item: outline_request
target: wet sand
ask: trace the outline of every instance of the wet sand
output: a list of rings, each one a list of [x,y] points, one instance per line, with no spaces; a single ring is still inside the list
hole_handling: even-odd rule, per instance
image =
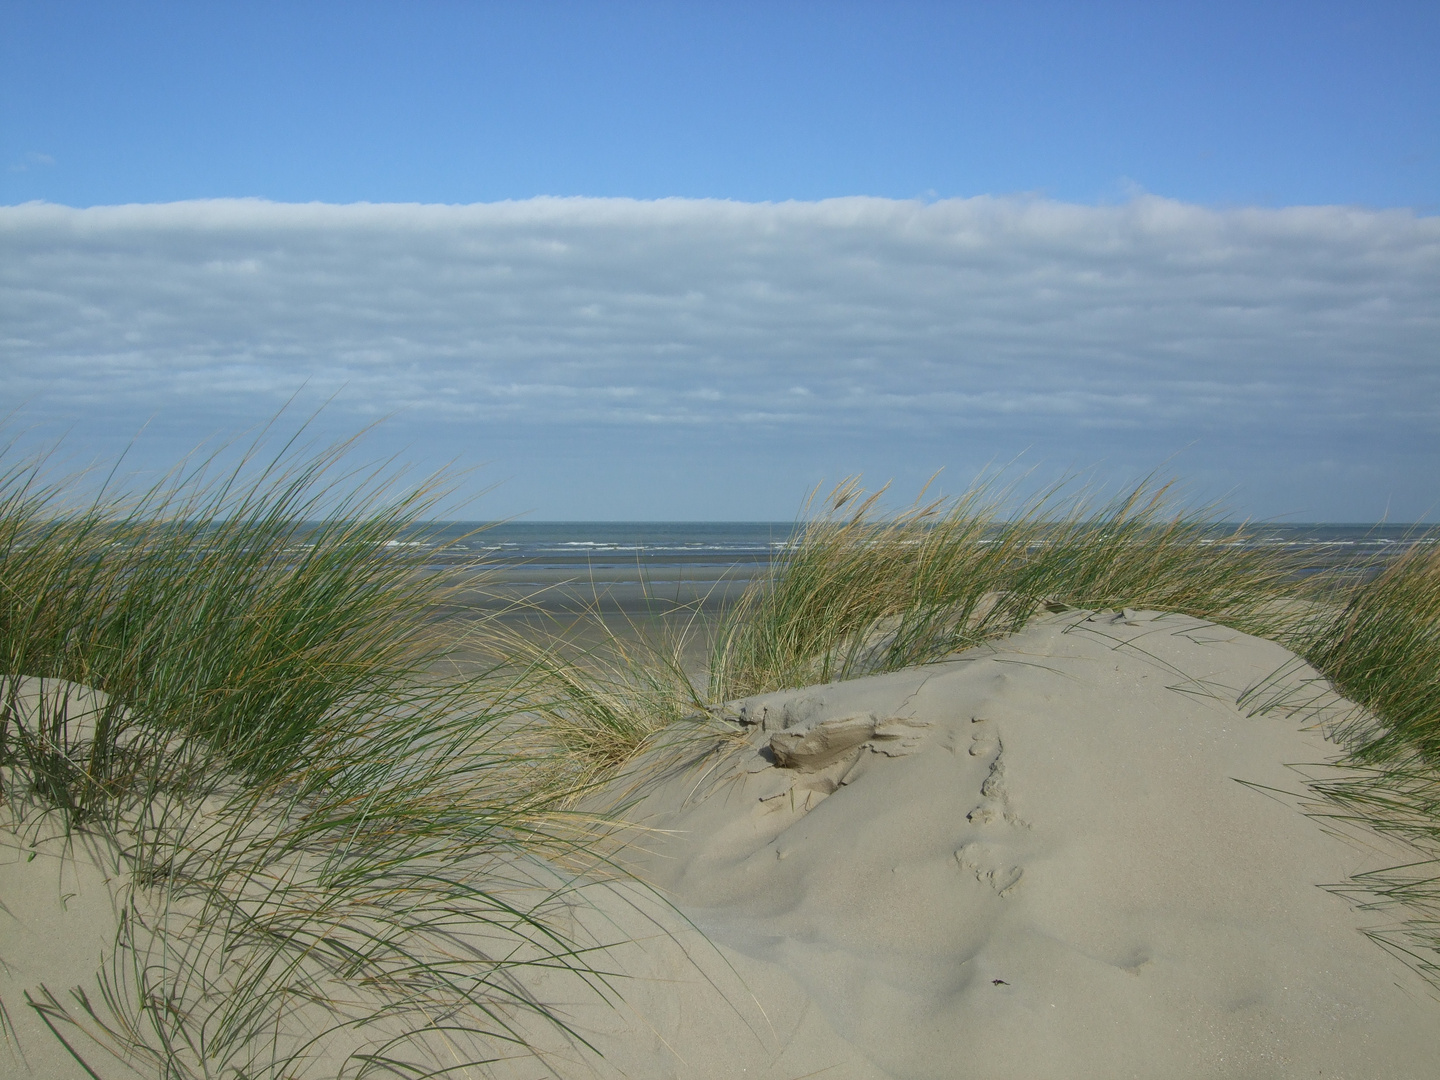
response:
[[[480,630],[488,623],[537,637],[551,637],[563,633],[569,646],[581,650],[602,646],[611,632],[629,641],[683,637],[686,666],[698,673],[708,660],[710,634],[721,616],[736,602],[753,579],[767,568],[768,561],[755,560],[728,565],[700,566],[680,559],[593,563],[577,560],[567,566],[500,565],[456,577],[457,589],[440,615],[462,627]],[[480,662],[487,656],[478,643],[463,650],[460,658]]]

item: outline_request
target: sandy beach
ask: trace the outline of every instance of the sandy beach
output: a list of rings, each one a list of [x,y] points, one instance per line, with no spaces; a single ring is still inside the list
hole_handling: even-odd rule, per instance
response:
[[[1037,617],[1020,634],[931,665],[728,703],[732,737],[654,747],[590,801],[624,811],[617,862],[627,872],[578,881],[537,863],[527,870],[536,891],[565,882],[564,924],[609,977],[601,994],[563,971],[528,974],[525,989],[570,1027],[518,1016],[515,1024],[537,1048],[461,1074],[512,1077],[847,1077],[901,1080],[959,1077],[1429,1077],[1440,1054],[1440,999],[1424,977],[1366,935],[1404,918],[1393,909],[1363,910],[1337,890],[1359,873],[1414,860],[1394,842],[1333,822],[1307,787],[1340,757],[1324,732],[1352,710],[1309,670],[1278,645],[1193,618],[1149,611],[1069,611]],[[85,1076],[23,1003],[25,990],[91,985],[117,929],[115,910],[131,884],[104,854],[81,845],[24,847],[8,833],[0,882],[6,963],[0,987],[12,1030],[6,1076]],[[305,1075],[340,1075],[335,1045]],[[352,1050],[374,1041],[385,1024],[354,1032]],[[431,1050],[438,1062],[459,1051],[442,1039]],[[320,1019],[299,1008],[289,1019],[301,1028]]]

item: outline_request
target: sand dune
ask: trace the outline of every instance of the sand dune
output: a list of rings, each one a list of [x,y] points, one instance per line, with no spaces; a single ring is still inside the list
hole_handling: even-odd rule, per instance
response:
[[[1048,615],[997,647],[930,667],[748,700],[737,710],[755,729],[747,745],[703,776],[678,772],[647,794],[630,816],[659,831],[629,861],[725,949],[785,972],[867,1067],[894,1078],[1141,1076],[1431,1076],[1440,1057],[1440,1008],[1429,985],[1360,932],[1383,919],[1322,888],[1405,855],[1336,836],[1303,812],[1304,768],[1338,756],[1320,731],[1279,714],[1250,715],[1235,702],[1294,659],[1277,645],[1185,617],[1132,612]],[[1315,673],[1293,666],[1285,680],[1251,699],[1275,698]],[[696,1060],[722,1054],[719,1047],[694,1049]]]
[[[1338,758],[1322,727],[1347,707],[1339,698],[1305,717],[1255,706],[1304,692],[1315,675],[1277,645],[1187,617],[1143,612],[1067,612],[1039,617],[1021,634],[933,666],[732,702],[737,737],[714,750],[661,748],[636,761],[610,791],[628,793],[629,841],[618,860],[654,890],[621,880],[585,883],[555,914],[580,941],[606,946],[594,964],[613,973],[608,1004],[562,971],[533,979],[529,989],[572,1024],[573,1037],[533,1022],[525,1030],[547,1051],[543,1062],[523,1055],[491,1067],[501,1077],[733,1077],[925,1080],[966,1077],[1433,1077],[1440,1055],[1440,1003],[1431,985],[1362,932],[1396,916],[1358,909],[1325,887],[1408,857],[1373,837],[1339,834],[1308,812],[1305,777]],[[7,1004],[21,978],[76,978],[96,942],[57,926],[7,980]],[[23,883],[13,860],[0,872],[9,911],[32,910],[50,884]],[[337,1075],[333,1059],[313,1075]]]

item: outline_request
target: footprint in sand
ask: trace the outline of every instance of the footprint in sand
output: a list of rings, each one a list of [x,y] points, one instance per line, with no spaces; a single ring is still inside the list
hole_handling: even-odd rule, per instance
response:
[[[986,885],[1003,898],[1011,895],[1023,877],[1023,868],[1018,866],[1005,866],[997,857],[995,852],[987,846],[979,843],[972,842],[964,844],[955,854],[955,858],[961,869],[973,873],[979,882]]]
[[[993,754],[988,773],[980,788],[980,794],[983,801],[967,814],[967,821],[977,825],[987,825],[997,822],[1028,828],[1028,824],[1015,813],[1005,782],[1005,773],[1003,745],[998,735],[987,732],[980,732],[975,735],[970,752],[972,756],[983,756]]]
[[[998,753],[1000,748],[998,740],[990,733],[981,731],[974,734],[972,738],[972,742],[968,752],[970,756],[978,757],[985,756],[992,756]]]

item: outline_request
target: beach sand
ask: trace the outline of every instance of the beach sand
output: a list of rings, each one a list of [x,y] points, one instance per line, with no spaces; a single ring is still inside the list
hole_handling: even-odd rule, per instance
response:
[[[1280,646],[1188,617],[1144,612],[1066,612],[1038,617],[1021,634],[930,666],[729,703],[733,738],[659,747],[633,762],[605,793],[630,824],[616,859],[637,878],[578,882],[554,914],[610,975],[605,1001],[564,971],[531,977],[528,990],[568,1022],[571,1034],[523,1017],[517,1022],[542,1052],[456,1075],[664,1078],[839,1078],[1434,1077],[1440,1057],[1440,1001],[1428,981],[1365,934],[1403,920],[1404,912],[1364,910],[1333,890],[1358,873],[1415,859],[1391,842],[1319,816],[1306,777],[1328,775],[1340,751],[1323,733],[1349,706],[1322,693],[1320,709],[1257,708],[1314,698],[1324,684]],[[25,986],[82,983],[104,949],[111,890],[101,856],[30,860],[14,843],[0,851],[1,993],[31,1064],[6,1058],[7,1076],[80,1077],[22,1004]],[[538,867],[535,888],[566,879],[560,870]],[[314,1076],[338,1076],[338,1058],[315,1062]],[[435,1048],[436,1061],[473,1047]]]

